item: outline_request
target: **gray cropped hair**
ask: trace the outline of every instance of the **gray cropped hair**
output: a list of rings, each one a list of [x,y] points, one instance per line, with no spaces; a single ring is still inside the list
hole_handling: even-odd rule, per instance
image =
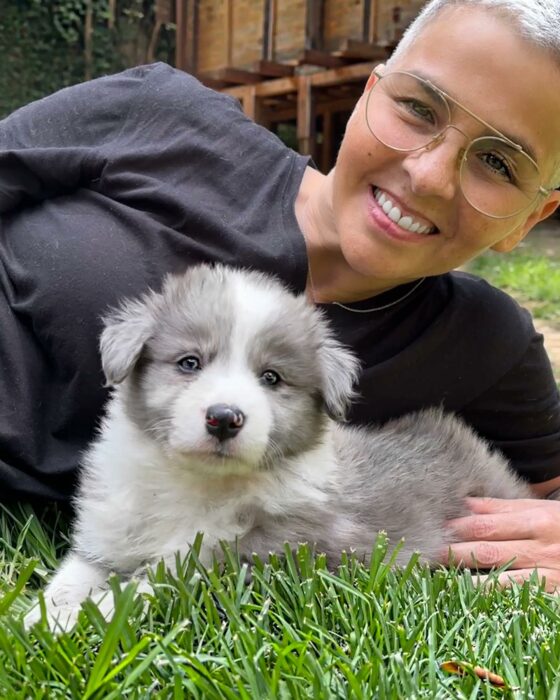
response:
[[[452,8],[466,6],[485,8],[508,19],[511,23],[527,41],[550,52],[554,60],[560,67],[560,0],[430,0],[423,8],[416,18],[408,28],[392,56],[389,60],[389,64],[415,40],[423,29],[441,12]]]

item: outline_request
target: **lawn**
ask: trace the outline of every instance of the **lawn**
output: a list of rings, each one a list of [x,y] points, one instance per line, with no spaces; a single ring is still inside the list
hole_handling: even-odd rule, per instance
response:
[[[232,555],[224,570],[201,570],[194,555],[179,564],[180,573],[154,571],[154,594],[146,607],[131,585],[119,594],[114,619],[106,624],[92,604],[87,605],[76,631],[56,637],[41,626],[27,634],[18,616],[32,589],[41,584],[63,549],[66,524],[50,510],[37,515],[28,508],[16,507],[0,515],[3,552],[0,573],[0,609],[4,616],[0,631],[0,687],[5,698],[248,698],[486,698],[513,697],[556,698],[560,696],[560,610],[558,600],[530,584],[507,591],[477,589],[467,573],[438,571],[433,574],[413,561],[404,571],[393,571],[383,561],[383,542],[377,543],[370,568],[349,558],[335,574],[328,571],[321,557],[314,559],[305,548],[283,561],[276,557],[254,564],[251,581]],[[505,690],[477,677],[472,669],[477,665],[500,675],[506,684]],[[466,664],[463,676],[445,672],[440,665],[449,660]]]
[[[335,572],[327,571],[324,560],[301,548],[296,556],[255,563],[250,580],[231,554],[224,569],[202,570],[194,553],[172,573],[159,568],[154,573],[154,594],[148,601],[135,594],[133,585],[117,591],[116,614],[108,624],[91,603],[87,603],[76,631],[56,637],[42,626],[29,633],[22,628],[21,613],[49,575],[67,546],[68,518],[52,508],[35,512],[28,506],[14,506],[0,510],[0,697],[12,700],[34,698],[170,698],[286,698],[560,698],[560,600],[543,592],[536,581],[505,591],[477,588],[468,573],[442,570],[431,573],[414,561],[403,571],[394,571],[383,560],[383,542],[377,542],[369,568],[350,558]],[[560,328],[556,299],[560,299],[560,252],[530,243],[509,256],[484,255],[470,268],[511,292],[554,328]],[[478,677],[473,669],[476,665],[502,676],[505,689]],[[441,665],[448,660],[464,664],[462,675],[447,672]]]

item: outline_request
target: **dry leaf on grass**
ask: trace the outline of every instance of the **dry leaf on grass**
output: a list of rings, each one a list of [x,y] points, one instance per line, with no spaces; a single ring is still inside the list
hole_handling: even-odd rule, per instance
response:
[[[474,666],[467,662],[449,660],[442,663],[440,667],[443,671],[459,675],[464,675],[469,671],[479,678],[487,681],[496,687],[505,688],[506,684],[502,677],[488,670],[478,666]]]

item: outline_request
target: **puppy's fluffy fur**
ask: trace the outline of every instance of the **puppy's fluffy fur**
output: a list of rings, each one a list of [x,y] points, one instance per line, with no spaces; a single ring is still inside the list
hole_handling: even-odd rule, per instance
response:
[[[342,551],[352,549],[367,559],[378,530],[386,530],[391,544],[405,538],[397,560],[404,563],[417,549],[429,563],[451,542],[444,521],[465,514],[465,496],[530,497],[529,489],[510,470],[503,457],[493,452],[462,422],[435,409],[407,416],[379,428],[359,429],[338,424],[352,398],[359,367],[354,357],[335,339],[323,317],[301,297],[295,297],[268,276],[218,267],[198,266],[181,277],[168,277],[162,291],[125,304],[107,318],[100,345],[107,382],[115,387],[101,430],[84,459],[72,548],[44,595],[50,617],[71,625],[83,598],[102,590],[110,571],[128,576],[163,558],[173,563],[176,551],[186,551],[199,531],[204,532],[202,559],[209,563],[221,540],[233,542],[242,557],[282,550],[284,543],[312,542],[336,566]],[[33,610],[26,619],[29,625],[38,618]]]

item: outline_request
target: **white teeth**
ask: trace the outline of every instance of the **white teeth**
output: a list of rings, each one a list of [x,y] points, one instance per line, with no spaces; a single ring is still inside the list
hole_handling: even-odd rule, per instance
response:
[[[402,216],[401,210],[388,198],[386,194],[379,189],[376,189],[374,194],[375,198],[387,216],[398,225],[405,230],[415,233],[424,234],[431,233],[435,228],[422,224],[409,215]]]
[[[399,226],[407,230],[411,230],[413,225],[413,221],[412,217],[408,216],[404,216],[398,222]]]

